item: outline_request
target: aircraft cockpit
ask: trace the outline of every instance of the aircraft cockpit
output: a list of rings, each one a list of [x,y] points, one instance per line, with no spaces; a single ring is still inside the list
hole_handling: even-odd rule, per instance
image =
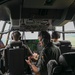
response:
[[[9,59],[10,64],[9,68],[11,72],[15,72],[15,69],[14,71],[13,66],[17,66],[19,67],[15,67],[17,74],[15,75],[19,75],[19,73],[24,71],[24,56],[23,58],[24,52],[23,52],[22,43],[23,43],[30,47],[30,51],[31,49],[33,53],[36,52],[39,54],[41,53],[41,51],[43,48],[39,45],[38,34],[39,31],[48,31],[50,35],[52,35],[52,33],[54,31],[58,31],[60,33],[60,37],[59,40],[60,44],[54,44],[61,49],[61,54],[59,58],[59,63],[61,64],[53,68],[53,74],[51,75],[75,75],[75,66],[74,64],[75,60],[71,60],[75,58],[75,0],[31,0],[0,0],[0,41],[3,41],[1,42],[0,55],[0,74],[3,75],[8,75],[9,71],[5,66],[6,66],[4,62],[5,61],[7,62],[8,60],[4,60],[3,56],[2,58],[3,52],[6,48],[6,47],[9,43],[11,47],[10,51],[9,52]],[[15,42],[10,44],[10,42],[12,42],[11,35],[13,32],[14,31],[19,31],[21,34],[21,42],[19,42],[15,43]],[[13,61],[14,59],[14,62],[15,60],[14,65],[11,65]],[[20,57],[20,59],[19,61],[17,58],[18,57]],[[17,64],[15,64],[17,62],[21,62]],[[53,41],[52,36],[51,37],[51,38]],[[11,49],[14,48],[14,50]],[[21,48],[22,50],[20,50]],[[11,60],[12,58],[13,60]],[[20,66],[20,70],[19,68]],[[20,56],[19,55],[20,53]],[[30,69],[29,70],[30,72]]]

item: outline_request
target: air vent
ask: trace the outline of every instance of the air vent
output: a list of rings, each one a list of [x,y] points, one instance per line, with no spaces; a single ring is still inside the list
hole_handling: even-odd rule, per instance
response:
[[[26,22],[26,24],[33,24],[34,25],[35,24],[35,20],[29,19],[27,19]]]
[[[54,0],[46,0],[44,5],[54,5],[52,4],[56,1]]]

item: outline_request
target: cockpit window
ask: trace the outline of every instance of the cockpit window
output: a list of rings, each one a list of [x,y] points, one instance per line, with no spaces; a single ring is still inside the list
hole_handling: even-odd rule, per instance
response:
[[[64,25],[65,33],[66,31],[65,36],[65,40],[67,40],[71,41],[73,47],[75,47],[75,30],[74,23],[72,22],[68,22],[68,23]]]
[[[63,26],[57,26],[55,27],[57,32],[58,31],[59,31],[61,35],[60,39],[64,40],[68,40],[73,44],[71,45],[75,47],[75,39],[74,41],[75,37],[75,27],[73,22],[72,21],[67,23]]]
[[[3,24],[4,26],[4,21],[0,21],[0,32],[2,32]]]
[[[38,39],[38,32],[25,32],[25,37],[24,38],[28,39],[26,40],[31,39]]]
[[[5,23],[5,21],[1,21],[0,23],[1,23],[0,27],[2,30],[0,32],[6,32],[8,29],[9,31],[10,25],[9,23]],[[6,45],[7,37],[8,37],[8,33],[4,33],[6,34],[2,34],[2,36],[1,40],[3,41],[4,45]]]
[[[10,24],[8,23],[6,23],[4,30],[4,32],[8,30],[9,30],[10,26],[9,28]]]

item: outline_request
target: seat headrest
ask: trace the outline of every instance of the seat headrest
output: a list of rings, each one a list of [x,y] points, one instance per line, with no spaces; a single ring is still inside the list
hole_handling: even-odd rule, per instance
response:
[[[69,52],[67,53],[62,53],[64,54],[60,55],[59,60],[60,65],[67,66],[75,66],[75,52]]]
[[[10,43],[10,47],[22,46],[22,42],[20,41],[14,41]]]
[[[62,45],[67,45],[65,46],[70,45],[71,45],[71,42],[66,40],[62,40],[64,41],[60,41],[61,46]]]

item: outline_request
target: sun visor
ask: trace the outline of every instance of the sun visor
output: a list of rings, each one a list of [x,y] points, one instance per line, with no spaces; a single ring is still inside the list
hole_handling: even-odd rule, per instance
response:
[[[4,6],[0,6],[0,20],[9,21],[10,21],[11,16],[10,12],[8,8]]]

